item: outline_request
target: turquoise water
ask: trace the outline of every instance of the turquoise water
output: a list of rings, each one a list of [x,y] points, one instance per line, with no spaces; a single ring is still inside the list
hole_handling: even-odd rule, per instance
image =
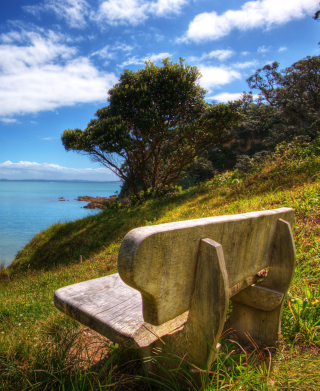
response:
[[[90,182],[79,183],[75,182],[46,182],[0,181],[0,261],[8,265],[12,262],[17,252],[22,249],[27,242],[38,232],[48,227],[52,224],[60,221],[64,222],[73,220],[97,213],[99,210],[90,210],[82,208],[88,203],[74,200],[79,196],[109,196],[120,190],[121,182],[106,182],[102,183]],[[59,197],[64,197],[65,202],[59,201]]]

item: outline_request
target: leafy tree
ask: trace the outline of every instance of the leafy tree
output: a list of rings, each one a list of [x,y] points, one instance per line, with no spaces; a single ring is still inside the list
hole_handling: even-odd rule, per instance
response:
[[[178,184],[184,188],[189,188],[187,187],[193,186],[210,179],[213,178],[216,173],[216,171],[213,166],[212,162],[205,156],[201,156],[196,158],[193,163],[188,166],[187,169],[182,171]],[[208,154],[203,154],[206,155]]]
[[[237,129],[235,129],[235,137],[239,142],[242,147],[242,150],[251,149],[245,153],[252,155],[259,150],[262,150],[266,148],[273,149],[279,143],[286,140],[289,140],[298,135],[304,133],[304,129],[299,126],[296,120],[289,116],[285,116],[281,107],[269,104],[261,99],[254,101],[251,94],[246,94],[242,97],[243,119]]]
[[[307,57],[295,63],[291,66],[281,71],[278,70],[279,66],[277,62],[257,70],[247,81],[251,89],[259,89],[261,101],[278,110],[278,116],[281,123],[292,128],[294,134],[309,134],[314,138],[320,129],[320,56],[313,57]]]
[[[90,121],[86,129],[65,130],[62,136],[62,141],[65,149],[88,155],[92,160],[103,164],[126,182],[134,193],[138,194],[140,185],[144,192],[150,189],[159,191],[176,182],[185,168],[201,153],[218,142],[226,128],[235,124],[240,118],[239,103],[207,105],[204,100],[205,90],[199,86],[200,74],[196,67],[185,65],[182,60],[176,65],[168,59],[164,59],[162,67],[147,61],[145,68],[136,72],[125,70],[119,81],[109,92],[109,105],[97,111],[96,118]]]

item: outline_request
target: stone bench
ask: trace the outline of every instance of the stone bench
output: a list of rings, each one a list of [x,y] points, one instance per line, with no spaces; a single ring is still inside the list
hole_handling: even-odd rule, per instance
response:
[[[283,208],[273,210],[198,219],[138,228],[131,231],[126,235],[119,250],[118,263],[119,273],[61,288],[55,292],[54,303],[58,309],[113,341],[131,348],[140,348],[145,355],[151,354],[152,347],[157,345],[160,338],[179,355],[186,356],[190,362],[203,369],[208,368],[214,359],[216,348],[223,329],[231,328],[240,342],[248,342],[248,335],[259,345],[273,347],[278,339],[283,302],[293,276],[295,261],[295,249],[291,229],[294,216],[294,209]],[[226,323],[226,318],[230,298],[232,303],[232,312]],[[258,272],[267,268],[267,277],[262,279]]]

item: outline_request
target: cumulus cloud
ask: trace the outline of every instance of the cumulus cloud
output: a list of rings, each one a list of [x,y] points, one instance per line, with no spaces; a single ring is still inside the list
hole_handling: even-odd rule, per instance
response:
[[[99,6],[99,11],[96,17],[98,21],[106,21],[109,25],[129,24],[134,26],[144,22],[148,17],[148,4],[142,1],[136,0],[109,0],[104,2]]]
[[[189,0],[158,0],[154,2],[150,2],[146,0],[106,0],[101,3],[98,12],[91,14],[93,19],[106,23],[113,26],[118,25],[132,25],[134,26],[142,23],[153,15],[159,17],[167,17],[171,15],[180,13],[182,6],[186,4]]]
[[[88,3],[84,0],[46,0],[45,2],[39,5],[31,6],[25,6],[24,8],[27,12],[31,13],[36,16],[43,12],[53,11],[59,19],[65,19],[69,26],[75,28],[82,28],[86,26],[86,17],[89,13],[89,7]]]
[[[45,110],[51,110],[59,107],[78,103],[105,100],[108,95],[108,91],[117,81],[116,76],[112,73],[99,72],[87,57],[76,57],[77,52],[76,48],[68,46],[62,36],[51,31],[46,32],[41,30],[31,32],[23,30],[19,33],[11,34],[1,34],[0,39],[0,117],[4,120],[18,114],[33,113]]]
[[[238,100],[242,97],[243,93],[232,93],[225,92],[214,95],[207,98],[210,99],[215,100],[221,102],[225,102]],[[257,99],[259,95],[255,94],[253,96],[254,99]]]
[[[158,1],[151,3],[151,12],[155,13],[158,16],[165,16],[173,14],[177,14],[180,13],[182,6],[184,6],[189,1],[185,0],[158,0]]]
[[[229,34],[232,30],[236,29],[244,31],[256,28],[269,28],[287,23],[294,19],[304,18],[307,15],[313,15],[318,7],[318,0],[258,0],[254,1],[249,1],[243,4],[240,10],[228,10],[219,16],[215,11],[198,14],[189,25],[187,32],[179,41],[190,41],[199,42],[207,40],[216,40]]]
[[[278,50],[278,52],[283,52],[287,50],[288,50],[288,48],[284,46],[281,46]]]
[[[24,179],[47,180],[79,180],[102,181],[115,181],[119,178],[107,168],[99,168],[95,169],[89,168],[82,169],[70,168],[65,167],[54,164],[42,163],[42,164],[34,162],[22,161],[15,163],[8,161],[0,164],[0,178],[13,179],[19,180]]]
[[[199,80],[202,87],[210,91],[214,88],[216,88],[229,83],[236,79],[241,79],[241,74],[237,70],[220,67],[200,65],[199,69],[203,77]]]

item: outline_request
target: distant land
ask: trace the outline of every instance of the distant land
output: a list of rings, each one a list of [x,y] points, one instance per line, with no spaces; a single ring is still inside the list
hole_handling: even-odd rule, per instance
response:
[[[98,181],[80,180],[64,180],[66,179],[55,180],[49,179],[51,180],[37,179],[12,179],[0,178],[0,181],[4,181],[23,182],[66,182],[85,183],[116,183],[121,182],[121,180],[115,181]]]

